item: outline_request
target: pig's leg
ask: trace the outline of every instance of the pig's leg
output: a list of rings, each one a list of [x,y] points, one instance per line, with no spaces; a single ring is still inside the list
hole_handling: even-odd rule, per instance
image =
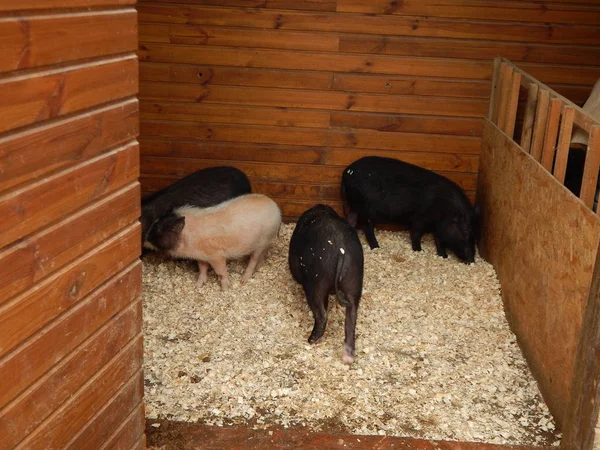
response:
[[[208,276],[207,274],[209,266],[210,265],[206,262],[202,261],[198,261],[199,271],[199,275],[198,279],[196,283],[196,287],[200,288],[207,280]]]
[[[448,258],[448,255],[445,247],[443,243],[439,237],[435,232],[434,234],[434,239],[436,247],[437,255],[442,257],[444,258]]]
[[[314,344],[323,336],[327,323],[327,310],[328,290],[323,288],[318,285],[314,285],[309,287],[305,287],[305,292],[308,303],[312,311],[314,319],[314,326],[311,334],[308,340],[309,343]]]
[[[411,226],[410,237],[413,251],[422,251],[421,242],[422,238],[424,234],[424,228],[425,228],[420,220],[413,218],[411,221]]]
[[[345,329],[345,335],[344,348],[342,360],[344,364],[350,364],[354,361],[355,349],[355,332],[357,317],[357,312],[358,306],[355,298],[349,298],[349,303],[346,308]]]
[[[365,222],[365,226],[364,230],[366,238],[371,249],[377,248],[380,246],[379,245],[374,233],[374,226],[373,222],[369,219],[368,218]]]
[[[262,262],[264,258],[265,249],[259,249],[252,253],[251,255],[246,268],[244,272],[241,281],[241,285],[247,282],[258,268]]]
[[[229,280],[226,259],[224,258],[220,258],[218,259],[214,259],[210,261],[210,264],[220,278],[221,287],[223,291],[227,290],[230,286],[230,282]]]

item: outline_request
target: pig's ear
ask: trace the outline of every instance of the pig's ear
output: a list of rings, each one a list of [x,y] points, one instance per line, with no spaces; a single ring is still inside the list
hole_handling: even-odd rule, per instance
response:
[[[176,233],[181,233],[185,225],[185,217],[177,217],[173,222],[171,226],[171,230]]]

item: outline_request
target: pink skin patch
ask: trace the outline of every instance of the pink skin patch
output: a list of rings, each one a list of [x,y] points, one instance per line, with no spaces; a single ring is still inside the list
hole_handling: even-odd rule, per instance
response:
[[[349,365],[353,363],[355,358],[344,349],[342,360],[342,361],[344,364]]]

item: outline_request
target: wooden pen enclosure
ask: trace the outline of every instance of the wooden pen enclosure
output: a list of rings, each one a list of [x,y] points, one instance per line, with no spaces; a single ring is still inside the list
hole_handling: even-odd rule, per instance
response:
[[[345,165],[366,154],[397,157],[444,174],[459,183],[475,200],[482,142],[485,156],[508,147],[532,173],[529,188],[540,178],[567,208],[579,218],[564,227],[581,226],[588,245],[582,254],[556,253],[549,266],[557,270],[575,260],[580,268],[572,292],[553,287],[547,275],[537,274],[556,299],[573,298],[563,325],[548,305],[534,334],[528,328],[537,313],[521,295],[506,307],[545,395],[558,420],[569,427],[568,444],[584,442],[574,430],[590,432],[571,415],[583,408],[590,420],[598,411],[574,402],[595,375],[592,365],[578,366],[585,358],[573,355],[578,343],[590,339],[582,323],[594,321],[593,301],[586,302],[598,242],[592,236],[598,218],[560,187],[555,187],[531,158],[517,154],[506,134],[486,120],[496,55],[511,59],[518,67],[576,103],[583,103],[600,74],[600,5],[597,1],[409,0],[140,0],[111,0],[27,0],[0,2],[0,278],[0,448],[142,448],[144,423],[142,362],[140,241],[138,221],[140,193],[150,193],[200,168],[224,164],[237,166],[248,174],[255,191],[274,197],[289,220],[320,201],[340,209],[339,177]],[[489,191],[479,194],[490,205],[515,174],[492,179],[488,170]],[[508,252],[497,268],[505,287],[510,287]],[[489,223],[490,240],[511,238]],[[565,338],[557,352],[549,354],[542,347]],[[537,252],[529,265],[547,264]],[[546,128],[539,126],[536,139],[543,144]],[[502,130],[512,102],[504,104]],[[517,108],[517,129],[526,105]],[[552,219],[539,208],[536,220]],[[593,159],[585,179],[599,166]],[[558,335],[549,331],[555,325],[565,333]],[[544,234],[547,243],[559,236]],[[486,250],[493,261],[493,243]],[[587,203],[592,180],[583,197]],[[582,345],[580,355],[593,347]]]

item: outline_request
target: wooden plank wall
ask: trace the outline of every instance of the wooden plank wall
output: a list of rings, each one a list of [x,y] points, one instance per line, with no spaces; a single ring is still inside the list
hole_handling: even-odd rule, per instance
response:
[[[0,449],[24,448],[33,449],[62,448],[69,449],[142,448],[144,444],[143,381],[142,370],[140,233],[138,219],[140,211],[138,116],[137,14],[132,0],[24,0],[0,3],[0,236]]]
[[[144,194],[154,191],[193,171],[211,165],[232,164],[248,172],[255,190],[276,198],[287,217],[295,217],[319,200],[340,208],[339,185],[341,171],[349,163],[367,153],[397,157],[444,174],[462,185],[474,197],[483,118],[487,113],[493,57],[504,56],[576,102],[583,102],[600,74],[600,8],[599,1],[399,0],[140,0],[138,7],[140,20],[141,180]]]

